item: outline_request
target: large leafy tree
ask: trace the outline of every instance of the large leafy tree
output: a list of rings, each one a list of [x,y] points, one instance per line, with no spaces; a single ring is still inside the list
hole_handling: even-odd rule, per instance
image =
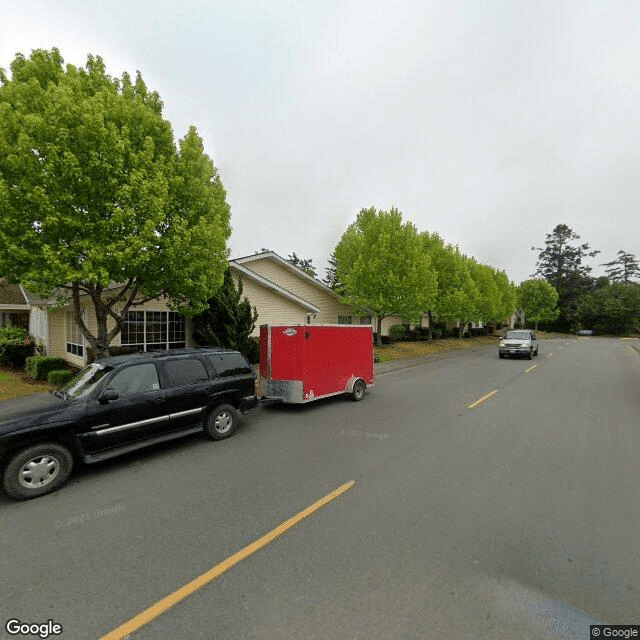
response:
[[[240,277],[236,288],[230,269],[226,269],[222,286],[214,297],[208,300],[208,305],[204,312],[193,318],[194,331],[193,336],[198,344],[230,348],[239,351],[253,361],[254,344],[250,337],[255,327],[258,316],[256,309],[250,303],[246,297],[243,300],[243,285]]]
[[[171,307],[189,316],[199,312],[221,285],[226,266],[230,211],[218,173],[193,126],[176,147],[170,123],[162,118],[162,103],[158,94],[148,90],[139,73],[134,80],[126,73],[118,80],[107,75],[102,58],[89,55],[85,68],[66,65],[57,49],[33,51],[29,59],[19,53],[10,65],[11,76],[0,70],[0,272],[12,282],[20,282],[35,293],[49,297],[55,290],[72,299],[76,321],[98,357],[108,354],[108,345],[121,329],[123,315],[131,305],[166,295]],[[89,296],[95,311],[98,329],[94,335],[83,321],[80,308],[81,296]],[[114,322],[108,331],[107,318]]]
[[[421,241],[413,224],[402,220],[402,214],[395,208],[385,211],[368,208],[360,211],[355,222],[348,227],[335,249],[336,275],[343,288],[343,301],[359,312],[376,316],[377,342],[381,345],[381,331],[383,318],[397,313],[408,320],[418,320],[423,312],[432,308],[437,289],[437,279],[428,255],[423,249]]]
[[[610,262],[600,265],[605,267],[605,271],[609,280],[612,282],[628,284],[640,275],[640,266],[635,256],[622,250],[619,250],[616,259]]]
[[[493,270],[493,277],[498,290],[499,300],[496,309],[496,316],[492,319],[499,323],[510,317],[517,308],[517,294],[518,290],[515,284],[509,280],[506,272],[499,270]]]
[[[622,335],[637,331],[640,321],[640,284],[613,283],[599,288],[592,292],[583,294],[577,301],[577,318],[582,326],[593,329],[600,333]]]
[[[559,294],[559,306],[563,317],[566,322],[571,321],[575,313],[575,303],[578,296],[594,286],[590,274],[592,268],[583,261],[587,258],[599,254],[600,250],[591,250],[588,243],[577,244],[576,241],[580,240],[580,236],[565,224],[559,224],[553,230],[551,234],[546,234],[545,247],[531,248],[540,252],[538,258],[534,277],[538,276],[551,283]]]
[[[476,310],[476,317],[471,319],[478,321],[481,320],[485,322],[498,319],[502,320],[505,316],[501,316],[503,309],[502,294],[494,277],[495,271],[492,267],[479,263],[474,258],[469,258],[468,263],[471,274],[479,293]]]
[[[557,307],[558,297],[558,293],[550,282],[540,279],[531,279],[521,283],[518,289],[518,306],[524,312],[525,317],[534,321],[536,330],[538,327],[538,322],[551,322],[557,318],[560,312]]]

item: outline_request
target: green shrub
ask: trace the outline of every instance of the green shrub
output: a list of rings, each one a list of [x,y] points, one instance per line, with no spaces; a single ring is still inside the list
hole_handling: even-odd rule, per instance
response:
[[[407,326],[402,324],[398,324],[396,325],[392,325],[389,330],[389,334],[390,342],[401,341],[408,339],[408,334],[409,332]]]
[[[26,369],[33,379],[38,380],[47,380],[49,372],[62,369],[66,367],[66,363],[62,358],[50,356],[33,356],[26,359]]]
[[[50,385],[61,386],[67,382],[73,377],[73,373],[66,369],[55,369],[57,370],[50,371],[47,375],[47,381]]]
[[[0,329],[0,359],[16,367],[22,367],[28,357],[33,355],[35,348],[35,342],[33,337],[29,335],[27,331],[18,327],[5,327]]]
[[[255,364],[259,363],[260,359],[260,337],[249,337],[247,340],[247,352],[243,354],[249,362],[251,364]]]

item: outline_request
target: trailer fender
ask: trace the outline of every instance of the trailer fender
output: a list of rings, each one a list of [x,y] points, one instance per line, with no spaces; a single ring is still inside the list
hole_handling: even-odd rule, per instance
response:
[[[351,394],[353,392],[353,388],[357,380],[362,380],[366,387],[366,383],[362,377],[352,376],[348,381],[345,388],[345,393]]]

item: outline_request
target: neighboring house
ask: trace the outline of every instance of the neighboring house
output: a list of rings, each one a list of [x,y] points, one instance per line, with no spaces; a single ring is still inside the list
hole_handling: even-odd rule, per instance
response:
[[[302,271],[274,252],[269,251],[230,260],[229,263],[234,280],[242,279],[243,294],[258,311],[258,324],[297,324],[312,323],[335,324],[372,324],[372,317],[355,314],[350,307],[340,302],[340,296],[326,285]],[[260,334],[257,326],[253,335]]]
[[[310,323],[351,324],[370,324],[372,320],[369,316],[359,317],[347,306],[340,302],[339,295],[321,282],[301,271],[273,252],[269,252],[228,261],[235,280],[242,278],[243,294],[258,311],[258,324],[294,324]],[[3,322],[25,326],[44,348],[47,354],[63,358],[75,366],[82,367],[88,362],[87,344],[75,322],[71,302],[61,306],[54,301],[37,298],[18,285],[6,285],[0,292],[3,296]],[[122,347],[169,349],[193,346],[191,321],[170,310],[165,300],[154,300],[128,310],[122,330],[114,339],[109,346]],[[94,336],[97,328],[93,306],[88,296],[80,296],[83,319]],[[254,336],[259,335],[259,327],[255,327]],[[109,321],[108,328],[113,328],[113,321]]]
[[[73,365],[83,367],[88,363],[87,343],[75,321],[71,301],[61,307],[55,299],[46,300],[33,295],[20,285],[8,285],[0,280],[0,295],[3,326],[24,326],[48,354],[63,358]],[[154,300],[139,306],[134,306],[127,312],[122,330],[111,342],[111,346],[133,347],[142,350],[150,348],[171,349],[195,345],[190,336],[192,331],[189,320],[170,310],[164,300]],[[83,319],[94,336],[98,328],[93,306],[88,296],[80,296]],[[108,323],[109,330],[113,327],[113,320]]]
[[[525,316],[524,312],[520,310],[516,310],[507,320],[508,326],[509,329],[513,329],[515,326],[517,324],[524,327],[525,321]]]
[[[5,279],[0,279],[0,327],[5,327],[14,326],[28,329],[29,323],[30,306],[24,291],[20,285],[8,284]]]

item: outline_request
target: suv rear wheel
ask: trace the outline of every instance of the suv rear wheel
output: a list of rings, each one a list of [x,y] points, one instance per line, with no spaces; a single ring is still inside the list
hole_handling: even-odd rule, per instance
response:
[[[10,458],[4,470],[3,477],[3,482],[5,490],[9,495],[17,499],[28,499],[37,497],[53,491],[60,487],[67,479],[73,467],[73,456],[67,448],[59,444],[51,442],[28,447],[17,452]]]
[[[234,407],[228,404],[221,404],[214,409],[210,414],[204,427],[205,432],[211,439],[216,440],[227,438],[235,431],[239,418],[238,413]]]

